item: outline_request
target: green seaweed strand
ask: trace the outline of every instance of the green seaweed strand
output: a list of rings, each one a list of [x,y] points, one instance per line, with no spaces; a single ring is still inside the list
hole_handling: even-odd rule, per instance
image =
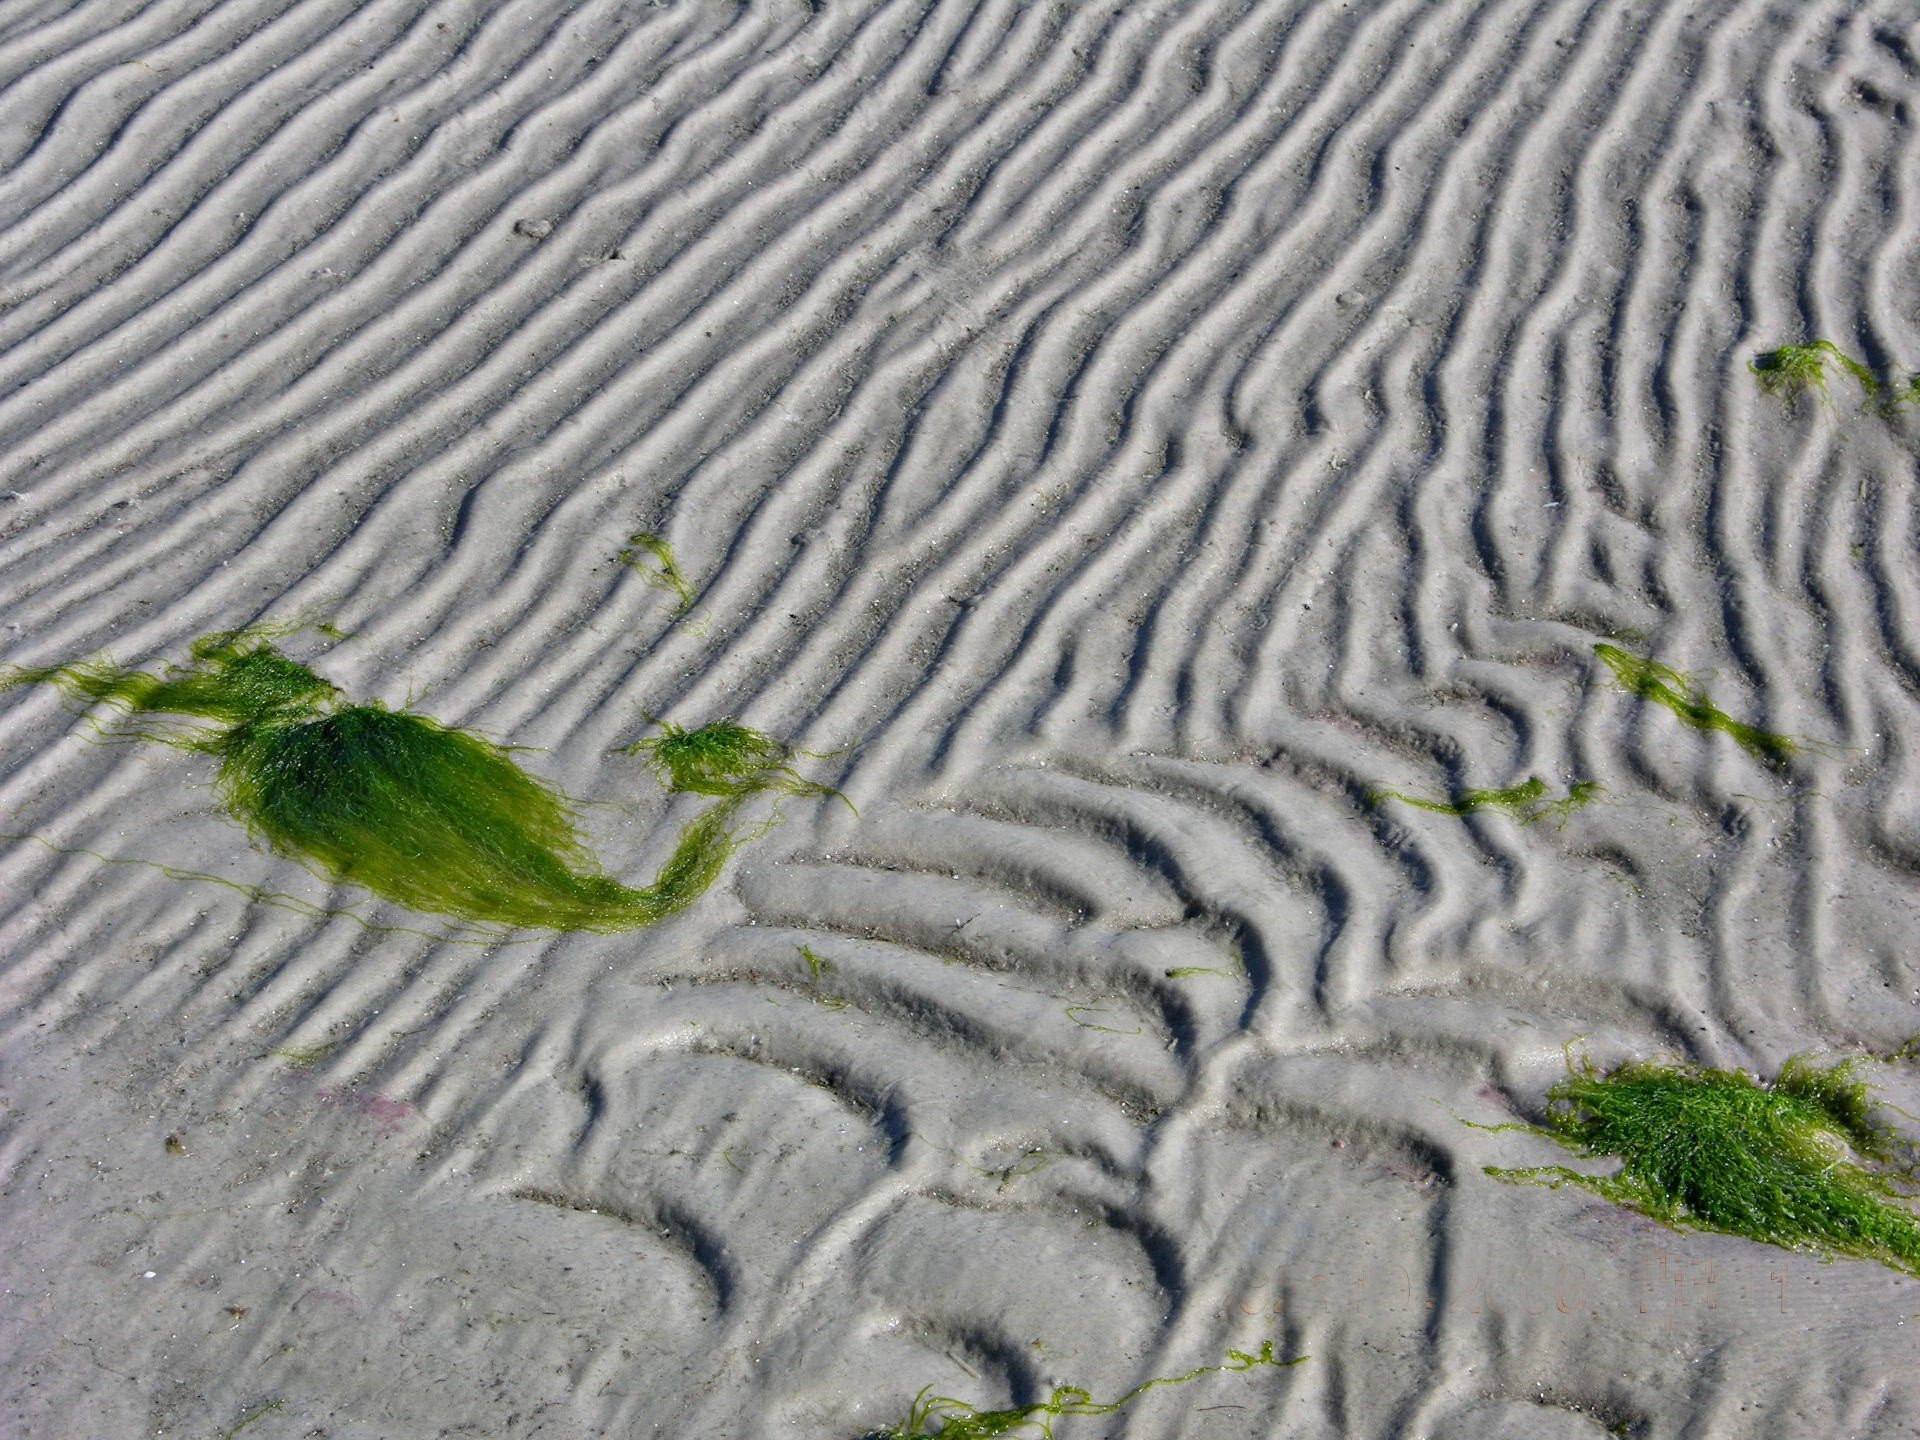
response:
[[[86,703],[104,703],[130,713],[164,713],[237,725],[299,719],[318,713],[338,696],[336,687],[271,648],[268,631],[241,631],[210,634],[195,642],[190,651],[194,665],[167,667],[158,675],[116,667],[106,658],[52,667],[11,669],[0,674],[0,690],[30,683],[53,683],[71,698]]]
[[[1451,799],[1432,799],[1394,790],[1380,789],[1369,792],[1369,802],[1376,805],[1390,799],[1430,812],[1459,817],[1487,809],[1503,811],[1525,826],[1548,816],[1562,819],[1596,798],[1603,787],[1596,781],[1577,781],[1572,784],[1567,795],[1557,800],[1545,800],[1546,783],[1537,776],[1512,786],[1495,789],[1468,789]]]
[[[694,587],[681,568],[669,542],[655,534],[643,532],[631,536],[616,558],[618,562],[640,574],[649,586],[667,591],[676,596],[678,603],[674,612],[675,618],[689,614],[697,597]],[[645,562],[650,557],[652,565]]]
[[[1657,1061],[1630,1062],[1604,1074],[1583,1061],[1551,1088],[1544,1128],[1523,1127],[1548,1136],[1583,1157],[1616,1157],[1623,1163],[1614,1175],[1589,1175],[1561,1166],[1485,1170],[1501,1180],[1582,1188],[1678,1229],[1713,1230],[1787,1248],[1867,1259],[1920,1278],[1920,1219],[1904,1201],[1914,1178],[1911,1147],[1875,1120],[1867,1085],[1854,1074],[1858,1058],[1823,1067],[1802,1056],[1788,1061],[1770,1085],[1742,1073]]]
[[[1661,705],[1693,729],[1723,732],[1753,756],[1777,765],[1792,756],[1800,746],[1792,737],[1764,731],[1733,718],[1712,704],[1703,690],[1688,675],[1601,641],[1593,649],[1619,687],[1647,701]]]
[[[372,705],[344,705],[337,688],[273,649],[267,632],[239,631],[206,637],[192,648],[192,664],[148,675],[99,661],[0,674],[0,687],[51,682],[77,701],[108,704],[134,715],[172,714],[215,723],[221,728],[184,737],[147,736],[211,753],[219,759],[218,788],[228,809],[261,843],[337,882],[356,884],[408,907],[484,925],[566,930],[616,931],[650,924],[685,907],[711,884],[740,840],[730,828],[739,800],[727,799],[690,822],[653,884],[636,890],[602,872],[580,838],[572,804],[565,796],[521,770],[505,749],[476,734],[443,726],[429,717]]]
[[[799,797],[834,797],[853,807],[840,791],[798,775],[789,762],[798,753],[773,738],[725,718],[691,730],[649,716],[662,732],[622,748],[621,753],[642,756],[670,792],[737,798],[765,791]]]
[[[1831,399],[1828,387],[1828,366],[1835,366],[1853,379],[1861,387],[1865,399],[1872,400],[1879,392],[1879,383],[1867,366],[1848,355],[1831,342],[1823,339],[1804,344],[1782,346],[1751,361],[1749,367],[1764,392],[1790,405],[1804,395],[1812,395],[1830,409]]]
[[[1088,1391],[1074,1386],[1058,1386],[1045,1401],[986,1412],[956,1398],[933,1395],[929,1386],[915,1398],[905,1419],[892,1428],[872,1433],[867,1440],[922,1440],[923,1436],[945,1440],[982,1440],[1026,1433],[1044,1440],[1053,1435],[1053,1422],[1062,1417],[1099,1416],[1114,1413],[1148,1391],[1161,1386],[1183,1385],[1208,1374],[1246,1371],[1259,1366],[1282,1368],[1304,1362],[1305,1356],[1282,1361],[1275,1358],[1270,1340],[1256,1354],[1230,1349],[1225,1363],[1200,1367],[1182,1375],[1149,1379],[1112,1402],[1095,1402]]]

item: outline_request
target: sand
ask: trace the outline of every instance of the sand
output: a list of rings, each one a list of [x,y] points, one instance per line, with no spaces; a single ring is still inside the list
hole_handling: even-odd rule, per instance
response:
[[[1908,0],[1234,0],[488,4],[457,0],[6,0],[0,33],[0,662],[178,663],[205,633],[257,624],[347,694],[485,734],[571,797],[598,863],[643,884],[699,809],[618,751],[653,730],[732,717],[821,756],[802,765],[849,798],[753,796],[754,837],[700,901],[650,929],[475,936],[328,878],[259,842],[223,807],[211,755],[135,742],[40,684],[0,693],[0,1429],[8,1437],[762,1437],[851,1440],[899,1421],[922,1386],[992,1409],[1081,1385],[1100,1399],[1267,1343],[1302,1365],[1205,1376],[1057,1428],[1060,1437],[1895,1437],[1920,1433],[1919,1283],[1886,1268],[1665,1227],[1586,1193],[1502,1184],[1482,1171],[1565,1159],[1541,1137],[1479,1126],[1536,1116],[1571,1047],[1600,1065],[1660,1055],[1770,1075],[1791,1055],[1886,1051],[1920,1030],[1920,595],[1914,414],[1765,396],[1748,366],[1774,346],[1827,336],[1893,385],[1920,364],[1920,22]],[[1806,742],[1781,766],[1619,689],[1593,652],[1603,639],[1687,672],[1732,717]],[[1540,777],[1549,799],[1592,781],[1592,804],[1538,819],[1425,811],[1375,792],[1443,798]],[[642,532],[667,541],[695,591],[690,611],[619,555]],[[1915,1067],[1885,1066],[1882,1095],[1920,1113]]]

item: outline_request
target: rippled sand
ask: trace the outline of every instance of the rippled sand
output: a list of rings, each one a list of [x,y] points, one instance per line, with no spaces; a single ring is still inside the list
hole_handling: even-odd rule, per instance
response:
[[[1920,415],[1766,396],[1748,366],[1778,344],[1829,337],[1893,387],[1920,366],[1920,22],[1909,0],[1289,0],[503,4],[461,0],[0,0],[0,662],[179,662],[202,634],[259,623],[346,694],[484,733],[572,797],[598,864],[643,884],[699,809],[619,751],[654,730],[732,716],[797,746],[847,798],[755,796],[754,837],[700,902],[651,929],[475,939],[276,855],[220,807],[211,756],[114,738],[45,685],[0,695],[0,1432],[35,1437],[780,1437],[849,1440],[898,1421],[923,1385],[990,1409],[1080,1384],[1101,1398],[1271,1342],[1308,1362],[1157,1389],[1074,1437],[1897,1437],[1920,1431],[1911,1331],[1920,1284],[1884,1268],[1668,1229],[1580,1192],[1501,1185],[1482,1170],[1564,1159],[1544,1139],[1480,1126],[1536,1115],[1572,1044],[1601,1064],[1661,1054],[1770,1074],[1793,1053],[1886,1051],[1919,1031]],[[1803,742],[1779,765],[1618,687],[1595,643],[1684,670],[1731,718]],[[1537,778],[1547,801],[1594,784],[1591,803],[1534,819],[1416,808]],[[694,591],[690,609],[621,554],[639,533],[667,541]],[[1888,1066],[1882,1093],[1920,1113],[1920,1066]]]

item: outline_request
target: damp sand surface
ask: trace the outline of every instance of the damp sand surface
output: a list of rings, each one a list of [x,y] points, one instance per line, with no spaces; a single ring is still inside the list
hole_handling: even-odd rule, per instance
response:
[[[553,7],[236,0],[212,8],[15,0],[0,17],[0,1283],[0,1435],[373,1439],[1046,1435],[1889,1440],[1920,1430],[1910,1156],[1920,1109],[1920,847],[1915,788],[1920,299],[1910,202],[1920,34],[1895,0],[1048,4],[886,0]]]

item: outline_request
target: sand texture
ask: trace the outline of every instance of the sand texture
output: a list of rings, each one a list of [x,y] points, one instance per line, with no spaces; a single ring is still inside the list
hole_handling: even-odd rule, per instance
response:
[[[1522,1130],[1568,1065],[1666,1057],[1771,1076],[1793,1055],[1886,1054],[1920,1031],[1920,408],[1873,404],[1836,368],[1827,395],[1769,395],[1749,366],[1780,345],[1830,338],[1892,397],[1920,367],[1920,17],[1910,0],[673,0],[0,0],[0,664],[184,665],[201,637],[247,627],[360,705],[472,732],[576,810],[583,867],[644,888],[699,817],[720,813],[738,845],[713,883],[654,922],[567,929],[467,924],[313,861],[235,804],[236,765],[204,725],[23,682],[0,699],[0,1437],[288,1440],[855,1440],[899,1423],[922,1386],[989,1410],[1081,1385],[1098,1400],[1271,1344],[1300,1365],[1208,1375],[1054,1427],[1059,1440],[1712,1440],[1920,1435],[1920,1282],[1888,1267],[1665,1226],[1588,1191],[1502,1183],[1484,1168],[1587,1163]],[[635,742],[729,717],[781,741],[808,786],[677,792]],[[1731,722],[1791,740],[1770,752],[1626,688],[1596,644],[1669,666]],[[1881,1098],[1920,1115],[1920,1062],[1871,1066]]]

